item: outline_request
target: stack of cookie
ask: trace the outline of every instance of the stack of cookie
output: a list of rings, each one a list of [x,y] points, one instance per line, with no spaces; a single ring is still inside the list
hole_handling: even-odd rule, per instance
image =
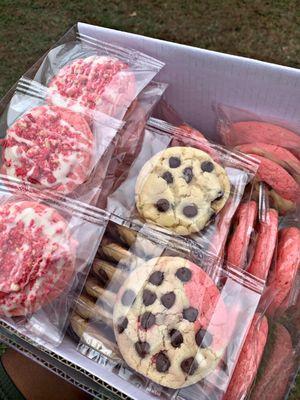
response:
[[[115,343],[115,336],[113,330],[113,308],[116,301],[116,294],[122,284],[126,278],[126,272],[130,268],[135,268],[142,260],[131,252],[129,250],[125,243],[114,242],[111,236],[107,232],[103,239],[93,264],[91,273],[86,282],[83,292],[76,303],[75,311],[71,318],[71,326],[75,334],[84,342],[114,360],[120,360],[120,355],[117,347]],[[126,237],[131,242],[129,235],[132,231],[120,227],[120,232],[124,233],[123,237]]]
[[[280,400],[284,397],[288,383],[297,366],[293,344],[299,340],[299,316],[295,311],[299,305],[299,288],[297,282],[300,263],[300,228],[297,210],[300,202],[300,161],[299,156],[300,142],[299,135],[285,127],[268,122],[252,119],[239,121],[231,120],[228,115],[236,116],[241,114],[241,110],[226,110],[228,118],[220,122],[220,132],[226,144],[257,159],[260,163],[251,201],[244,202],[237,211],[232,224],[225,255],[229,262],[265,280],[266,288],[258,308],[261,314],[257,314],[247,337],[226,395],[226,400],[242,399],[249,391],[254,380],[255,385],[250,397],[255,400],[259,398]]]

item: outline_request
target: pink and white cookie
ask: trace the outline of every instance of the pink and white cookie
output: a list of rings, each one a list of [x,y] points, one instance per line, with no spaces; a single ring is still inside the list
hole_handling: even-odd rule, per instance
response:
[[[201,268],[187,260],[179,257],[158,257],[150,260],[132,272],[125,281],[118,294],[114,310],[114,322],[115,332],[120,351],[129,366],[153,381],[169,388],[178,388],[187,386],[197,382],[215,369],[223,353],[226,341],[225,337],[227,312],[219,291],[211,279]]]
[[[36,184],[45,189],[54,189],[61,193],[70,193],[87,179],[91,171],[94,152],[94,137],[86,121],[81,115],[60,107],[45,105],[34,108],[22,115],[7,131],[6,137],[2,142],[3,147],[1,172],[24,181]]]
[[[61,68],[55,77],[49,82],[49,92],[48,101],[53,104],[73,109],[77,111],[84,111],[91,110],[100,111],[110,115],[118,116],[119,109],[126,110],[136,96],[136,83],[134,74],[126,63],[114,57],[93,55],[86,58],[80,58],[75,60]]]
[[[70,233],[67,222],[55,209],[33,201],[10,201],[0,206],[0,315],[9,317],[18,316],[24,316],[33,313],[59,296],[69,285],[74,272],[75,264],[76,243]]]

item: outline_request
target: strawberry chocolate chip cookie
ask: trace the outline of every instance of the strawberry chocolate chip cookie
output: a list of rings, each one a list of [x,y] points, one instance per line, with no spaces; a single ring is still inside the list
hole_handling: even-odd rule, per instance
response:
[[[60,106],[67,107],[78,111],[93,110],[104,112],[107,114],[117,116],[120,108],[127,108],[135,97],[136,88],[136,84],[134,75],[127,64],[116,58],[108,56],[101,56],[93,55],[86,58],[80,58],[73,61],[69,64],[60,69],[56,76],[49,82],[49,94],[48,101],[53,104]]]
[[[224,328],[226,324],[227,314],[226,308],[220,296],[220,292],[211,279],[202,269],[189,261],[179,257],[161,257],[152,259],[136,269],[130,274],[119,291],[114,310],[114,320],[115,332],[120,351],[129,366],[157,383],[170,388],[178,388],[190,385],[200,380],[215,369],[223,353],[225,340]]]
[[[55,209],[36,202],[28,201],[10,201],[0,206],[0,315],[9,317],[29,315],[40,309],[43,305],[52,301],[64,291],[70,282],[74,272],[76,244],[69,231],[67,222]]]
[[[19,118],[7,131],[6,137],[2,142],[3,147],[1,172],[10,176],[39,185],[43,188],[52,189],[62,193],[69,193],[86,180],[90,173],[94,149],[94,137],[85,119],[78,114],[63,108],[53,106],[43,105],[34,108]]]

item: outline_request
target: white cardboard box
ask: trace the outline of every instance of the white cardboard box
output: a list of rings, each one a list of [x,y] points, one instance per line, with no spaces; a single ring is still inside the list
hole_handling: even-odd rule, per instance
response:
[[[300,70],[254,60],[201,49],[105,28],[79,23],[78,27],[79,32],[93,36],[102,40],[134,48],[152,56],[167,64],[155,79],[166,82],[170,84],[166,96],[168,102],[180,111],[180,115],[189,123],[212,137],[215,135],[215,116],[212,106],[215,102],[220,102],[225,104],[242,108],[278,119],[287,119],[291,124],[300,123]]]
[[[156,79],[170,84],[167,94],[167,101],[178,110],[185,120],[207,134],[213,139],[215,135],[215,116],[212,106],[215,102],[219,102],[282,119],[287,119],[293,124],[300,124],[300,71],[295,69],[235,56],[228,55],[155,39],[86,24],[80,22],[78,26],[79,32],[110,42],[138,49],[163,61],[167,64]],[[129,384],[124,380],[109,372],[105,367],[94,362],[79,354],[76,350],[76,345],[67,337],[61,346],[53,351],[57,353],[57,359],[63,360],[53,370],[60,367],[63,371],[65,364],[71,365],[76,372],[82,368],[92,376],[97,377],[132,398],[138,400],[154,399],[150,395]],[[80,378],[76,378],[81,387]],[[67,373],[64,378],[69,378]]]

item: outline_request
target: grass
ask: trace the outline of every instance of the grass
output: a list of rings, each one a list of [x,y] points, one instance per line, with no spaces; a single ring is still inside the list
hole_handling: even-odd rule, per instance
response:
[[[138,1],[126,0],[113,1],[81,0],[43,0],[39,1],[21,0],[0,0],[0,98],[33,62],[43,54],[57,38],[76,22],[80,21],[132,32],[200,47],[300,68],[300,23],[299,0],[272,0],[268,1],[254,0],[214,0],[206,1],[142,0]],[[300,399],[300,379],[290,400]]]
[[[202,1],[192,0],[188,1],[160,0],[120,1],[78,0],[43,0],[39,1],[21,0],[0,0],[0,97],[37,58],[69,27],[79,20],[85,22],[179,42],[214,50],[250,57],[294,67],[300,67],[300,41],[296,37],[299,32],[300,18],[297,10],[298,0],[274,0],[270,1],[252,0],[218,0]]]

